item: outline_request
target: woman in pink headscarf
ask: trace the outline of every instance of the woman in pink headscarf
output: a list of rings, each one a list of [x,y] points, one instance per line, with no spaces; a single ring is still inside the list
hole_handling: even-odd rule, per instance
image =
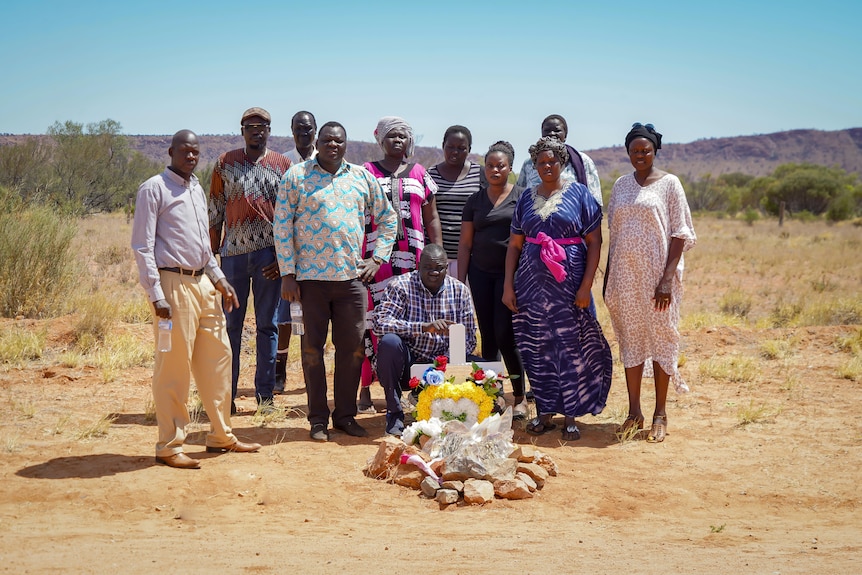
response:
[[[365,338],[366,359],[363,365],[360,395],[358,407],[360,413],[376,413],[371,399],[369,387],[374,379],[374,361],[377,342],[370,329],[371,313],[382,297],[385,289],[392,277],[414,271],[425,244],[426,231],[430,242],[442,245],[442,232],[434,196],[437,186],[421,164],[408,162],[414,151],[414,134],[411,126],[401,118],[389,115],[379,121],[374,135],[384,154],[381,160],[365,163],[364,167],[375,176],[392,203],[397,215],[396,241],[389,261],[381,265],[373,281],[369,286],[368,327]],[[377,225],[367,214],[364,257],[369,259],[373,255],[377,237]]]
[[[535,399],[538,416],[527,424],[527,433],[539,435],[557,428],[551,421],[556,413],[565,415],[562,440],[577,440],[581,435],[574,418],[589,414],[597,415],[604,409],[611,382],[612,358],[610,348],[594,315],[590,312],[591,290],[601,251],[601,208],[584,184],[564,180],[561,176],[562,167],[569,158],[565,145],[555,138],[543,136],[529,151],[541,180],[540,184],[524,191],[515,207],[507,253],[503,301],[512,311],[515,337]]]

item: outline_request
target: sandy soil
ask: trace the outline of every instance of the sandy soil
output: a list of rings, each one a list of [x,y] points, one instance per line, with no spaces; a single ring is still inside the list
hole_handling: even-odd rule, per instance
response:
[[[581,419],[582,440],[563,444],[557,432],[534,439],[516,422],[515,441],[534,443],[557,460],[560,471],[533,500],[445,508],[407,489],[368,478],[361,471],[383,434],[384,414],[358,417],[371,433],[369,439],[355,439],[335,431],[326,445],[309,440],[299,363],[291,364],[287,393],[277,399],[289,416],[263,426],[253,417],[253,399],[241,399],[242,413],[232,421],[238,437],[265,444],[258,454],[206,454],[203,445],[206,422],[193,424],[186,452],[203,463],[200,471],[175,470],[153,463],[156,428],[147,414],[151,370],[130,369],[108,384],[94,368],[73,369],[43,365],[0,372],[4,414],[0,499],[0,572],[17,573],[340,573],[779,573],[862,573],[862,516],[861,512],[862,420],[857,416],[861,385],[838,377],[836,370],[849,356],[836,347],[836,338],[855,332],[857,326],[763,330],[722,327],[685,332],[686,364],[681,368],[693,391],[685,396],[670,394],[670,434],[664,444],[617,440],[615,429],[626,413],[625,387],[618,369],[607,409],[601,416]],[[791,356],[778,360],[759,359],[750,381],[733,382],[700,375],[699,362],[724,356],[757,357],[760,342],[771,339],[793,341]],[[45,322],[50,346],[68,341],[70,318]],[[87,428],[108,414],[116,418],[103,436],[88,434]],[[380,387],[374,387],[378,409],[384,407]],[[145,324],[137,332],[144,341],[151,335]],[[251,382],[251,367],[244,367],[242,382]],[[649,417],[652,394],[646,393],[645,411]],[[743,425],[743,411],[757,421]]]

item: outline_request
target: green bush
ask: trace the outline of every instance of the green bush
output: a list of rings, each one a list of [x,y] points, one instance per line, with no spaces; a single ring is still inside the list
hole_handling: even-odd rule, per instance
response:
[[[0,314],[4,317],[43,317],[58,314],[64,309],[76,266],[72,252],[72,241],[77,231],[75,221],[59,216],[48,207],[23,207],[15,195],[0,187],[0,266]]]
[[[753,225],[757,221],[760,219],[760,215],[758,211],[754,209],[750,208],[745,211],[743,217],[744,221],[749,225]]]

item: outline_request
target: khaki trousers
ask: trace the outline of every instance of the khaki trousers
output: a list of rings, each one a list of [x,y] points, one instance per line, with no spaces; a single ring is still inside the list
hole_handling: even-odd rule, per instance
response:
[[[172,312],[172,351],[162,353],[156,350],[153,383],[153,393],[159,436],[156,446],[156,456],[165,457],[181,452],[186,435],[185,428],[190,422],[187,404],[192,375],[205,411],[210,421],[210,429],[206,439],[206,446],[225,447],[237,441],[231,430],[230,417],[231,395],[231,353],[220,296],[206,274],[196,277],[160,270],[161,285]],[[157,317],[153,327],[157,337]]]

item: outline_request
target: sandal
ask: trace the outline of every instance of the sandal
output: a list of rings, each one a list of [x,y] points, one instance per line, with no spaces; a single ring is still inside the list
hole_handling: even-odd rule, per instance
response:
[[[651,430],[647,438],[647,442],[652,443],[656,443],[663,442],[667,433],[667,415],[657,415],[659,416],[654,416]]]
[[[526,419],[528,413],[528,409],[527,402],[524,400],[513,405],[513,419],[516,420]]]
[[[535,435],[542,435],[555,429],[556,429],[556,425],[550,422],[544,423],[540,417],[536,417],[527,424],[525,429],[528,434]]]
[[[644,419],[642,416],[640,417],[629,414],[624,422],[620,427],[618,433],[622,435],[633,434],[643,429]]]
[[[579,440],[581,436],[578,428],[576,424],[572,423],[565,426],[562,432],[562,440],[567,441],[572,441]]]

